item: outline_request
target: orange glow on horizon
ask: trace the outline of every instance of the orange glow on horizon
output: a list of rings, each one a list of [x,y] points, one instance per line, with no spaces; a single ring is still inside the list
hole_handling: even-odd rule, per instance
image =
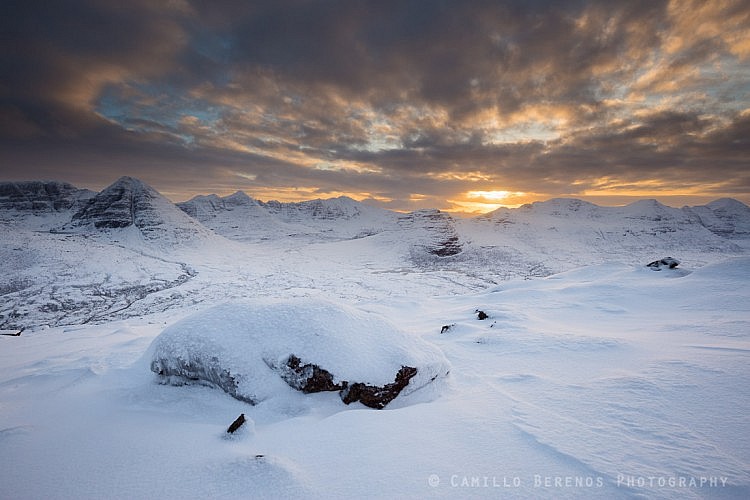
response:
[[[680,189],[670,189],[663,181],[655,180],[627,183],[608,178],[588,183],[592,188],[569,193],[550,193],[497,190],[473,190],[446,197],[443,201],[425,194],[413,193],[406,199],[398,200],[373,192],[328,190],[315,186],[281,187],[262,187],[244,184],[225,184],[219,189],[204,188],[200,191],[177,192],[163,191],[164,195],[175,201],[185,201],[197,195],[215,194],[226,197],[240,190],[258,201],[300,202],[318,199],[327,199],[345,196],[360,202],[371,200],[373,205],[404,213],[415,210],[433,208],[459,216],[474,216],[494,211],[499,208],[516,208],[522,205],[557,198],[576,198],[603,206],[620,206],[644,199],[656,199],[667,206],[701,205],[723,197],[731,197],[746,201],[725,186],[714,185],[697,187],[687,186]]]

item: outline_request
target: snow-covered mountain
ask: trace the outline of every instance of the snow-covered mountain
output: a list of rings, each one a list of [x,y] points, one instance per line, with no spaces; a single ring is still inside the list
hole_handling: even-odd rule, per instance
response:
[[[33,228],[37,230],[48,230],[54,227],[67,222],[75,212],[81,209],[96,193],[86,189],[80,189],[68,183],[53,181],[24,181],[20,182],[0,182],[0,218],[7,226],[18,225],[27,228]]]
[[[77,208],[88,199],[95,195],[93,191],[78,188],[68,183],[53,181],[26,181],[24,182],[0,182],[0,211],[9,211],[26,212],[34,214],[42,214],[65,211]]]
[[[123,177],[88,200],[86,204],[72,216],[71,221],[62,230],[81,229],[96,232],[107,232],[111,230],[124,230],[129,229],[144,240],[166,244],[178,244],[201,238],[210,238],[212,234],[192,218],[187,216],[172,203],[151,187],[139,180],[131,177]]]
[[[486,260],[492,260],[495,254],[501,259],[506,255],[519,256],[530,262],[535,260],[547,274],[570,269],[571,265],[597,264],[607,261],[640,262],[654,256],[674,255],[689,259],[698,265],[713,261],[715,255],[731,255],[742,253],[742,234],[733,232],[735,226],[741,227],[742,216],[732,227],[733,238],[716,231],[716,225],[706,225],[696,212],[703,213],[717,219],[712,206],[675,208],[666,206],[655,200],[642,200],[622,207],[604,207],[580,200],[560,198],[524,205],[516,209],[501,208],[463,223],[460,230],[471,243],[473,248]],[[734,202],[748,210],[744,204]],[[749,213],[744,220],[750,220]]]
[[[463,244],[456,230],[455,219],[447,213],[432,209],[434,210],[421,210],[399,216],[399,228],[410,236],[413,241],[412,248],[412,258],[417,263],[437,257],[449,257],[459,254],[463,249]]]
[[[685,210],[695,215],[705,227],[714,233],[720,236],[731,239],[746,239],[750,238],[750,207],[734,199],[728,198],[724,198],[714,201],[704,206],[686,207]]]
[[[306,201],[297,203],[267,202],[258,201],[240,191],[225,197],[214,195],[198,196],[186,202],[177,204],[182,210],[219,234],[233,240],[253,242],[286,239],[301,240],[311,242],[351,239],[372,235],[395,227],[398,216],[393,212],[365,205],[347,197]]]

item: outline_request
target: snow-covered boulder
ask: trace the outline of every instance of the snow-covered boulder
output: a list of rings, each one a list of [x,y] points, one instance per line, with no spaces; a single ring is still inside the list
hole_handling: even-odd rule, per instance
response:
[[[193,381],[219,387],[236,398],[254,404],[293,388],[303,392],[338,391],[346,404],[357,401],[374,408],[382,408],[400,394],[408,394],[449,373],[450,365],[439,349],[415,336],[404,333],[381,316],[324,300],[308,298],[283,299],[261,299],[250,302],[221,304],[189,317],[164,330],[154,341],[151,368],[165,383],[181,384]]]

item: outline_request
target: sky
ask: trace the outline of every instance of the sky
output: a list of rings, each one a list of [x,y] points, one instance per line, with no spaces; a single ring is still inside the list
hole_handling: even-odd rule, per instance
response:
[[[328,0],[162,0],[73,0],[69,1],[5,0],[0,7],[0,180],[60,180],[91,189],[102,189],[124,174],[142,179],[175,202],[200,194],[229,194],[239,189],[260,200],[295,201],[344,195],[395,211],[432,208],[469,213],[557,197],[576,197],[607,206],[653,197],[669,205],[700,204],[728,195],[750,204],[750,3],[745,0],[618,1]]]

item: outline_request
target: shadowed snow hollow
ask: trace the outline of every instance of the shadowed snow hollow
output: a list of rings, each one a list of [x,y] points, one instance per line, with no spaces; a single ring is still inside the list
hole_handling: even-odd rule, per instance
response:
[[[400,394],[406,395],[449,373],[450,365],[440,350],[417,337],[404,333],[379,315],[317,299],[298,298],[286,300],[260,300],[249,303],[226,303],[195,314],[164,330],[154,342],[151,368],[165,383],[182,384],[193,381],[219,387],[236,398],[254,404],[288,392],[292,388],[304,392],[337,391],[346,404],[357,401],[374,408],[382,408]]]

